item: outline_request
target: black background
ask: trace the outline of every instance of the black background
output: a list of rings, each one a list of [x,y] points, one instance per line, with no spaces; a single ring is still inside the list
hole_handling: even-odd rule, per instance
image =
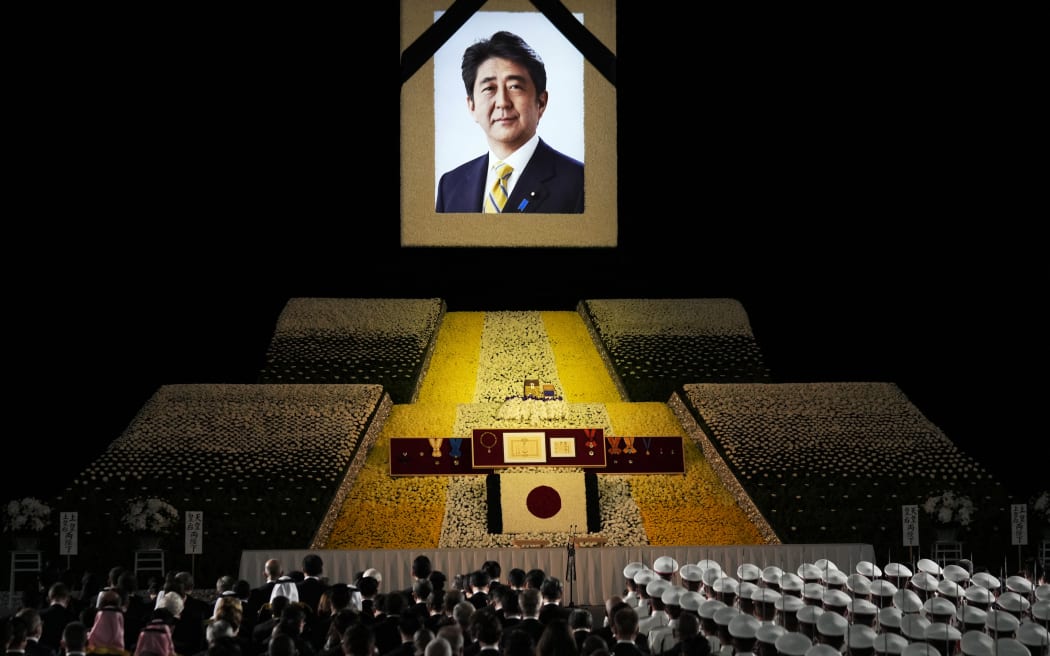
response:
[[[997,63],[992,17],[853,10],[831,14],[699,13],[686,22],[651,11],[652,3],[618,3],[617,14],[619,245],[616,249],[401,249],[399,232],[393,54],[361,37],[362,15],[165,15],[50,17],[26,25],[30,40],[15,97],[13,203],[9,209],[5,259],[10,400],[4,498],[52,494],[117,438],[158,386],[177,383],[254,383],[279,312],[290,296],[443,297],[451,310],[572,309],[580,298],[731,297],[743,302],[776,381],[886,381],[896,383],[926,416],[1021,495],[1045,487],[1046,441],[1037,391],[1045,367],[1040,304],[1047,274],[1021,198],[1032,177],[1002,151],[1031,129],[1022,92]],[[669,208],[656,198],[669,167],[684,160],[694,163],[689,193]]]

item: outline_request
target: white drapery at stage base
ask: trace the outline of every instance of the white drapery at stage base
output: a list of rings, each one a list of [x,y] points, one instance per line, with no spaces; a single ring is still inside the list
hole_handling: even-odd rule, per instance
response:
[[[788,544],[784,545],[767,545],[664,547],[581,547],[574,549],[576,578],[572,583],[566,579],[569,551],[568,547],[518,548],[477,548],[390,550],[249,550],[241,553],[239,576],[258,586],[264,579],[264,563],[271,558],[279,559],[286,573],[300,569],[304,555],[314,552],[323,558],[325,576],[330,583],[353,583],[355,576],[366,569],[375,567],[382,575],[381,591],[409,589],[411,585],[411,562],[417,555],[430,557],[434,569],[445,573],[450,588],[455,576],[477,570],[487,559],[499,562],[504,573],[516,567],[526,570],[538,568],[562,580],[565,595],[562,603],[601,606],[608,597],[622,594],[624,586],[623,567],[630,562],[638,561],[650,566],[660,556],[670,556],[682,564],[708,559],[718,562],[726,573],[735,578],[738,566],[747,562],[764,568],[773,564],[789,572],[796,572],[799,565],[825,559],[849,574],[860,560],[875,562],[874,547],[867,544]]]

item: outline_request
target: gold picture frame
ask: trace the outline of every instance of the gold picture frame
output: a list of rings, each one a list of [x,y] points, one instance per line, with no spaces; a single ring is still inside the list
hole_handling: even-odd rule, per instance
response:
[[[582,214],[509,213],[497,216],[474,213],[439,213],[435,212],[437,131],[435,63],[433,57],[402,83],[400,105],[401,118],[400,165],[401,178],[400,235],[401,247],[616,247],[618,233],[616,87],[584,59],[583,66],[583,121],[585,209]],[[455,33],[463,38],[490,37],[493,23],[481,21],[488,12],[497,18],[509,12],[517,17],[513,21],[503,20],[504,29],[516,30],[518,25],[546,21],[551,29],[557,30],[528,0],[490,0]],[[583,26],[611,51],[615,51],[615,0],[565,0],[564,7],[583,20]],[[447,1],[401,0],[401,52],[423,34],[448,7]],[[462,113],[467,115],[465,91],[459,88]],[[544,122],[559,99],[553,94]],[[549,70],[555,63],[544,61]]]

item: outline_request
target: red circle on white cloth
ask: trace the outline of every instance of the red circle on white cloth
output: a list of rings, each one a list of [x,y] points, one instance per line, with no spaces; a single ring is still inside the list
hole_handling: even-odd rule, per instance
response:
[[[558,513],[561,509],[562,503],[560,495],[553,487],[543,485],[533,488],[528,494],[526,500],[526,506],[530,513],[540,518],[545,519],[552,517]]]

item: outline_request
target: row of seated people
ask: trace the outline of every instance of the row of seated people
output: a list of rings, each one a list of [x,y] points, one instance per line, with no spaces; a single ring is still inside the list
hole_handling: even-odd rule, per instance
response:
[[[556,623],[574,632],[590,631],[591,611],[561,606],[561,581],[540,570],[511,570],[503,583],[498,563],[490,561],[446,587],[447,579],[422,556],[413,561],[411,589],[382,591],[382,574],[372,569],[361,573],[352,584],[326,582],[320,557],[312,554],[303,559],[302,569],[285,575],[278,560],[267,561],[260,586],[226,576],[218,580],[213,603],[194,596],[192,576],[186,572],[172,573],[154,595],[139,596],[120,567],[110,572],[110,585],[91,603],[81,591],[79,615],[62,586],[52,586],[48,608],[23,608],[4,624],[8,646],[24,632],[34,648],[23,650],[29,656],[56,656],[70,653],[62,638],[65,628],[84,629],[88,653],[127,654],[157,651],[153,638],[166,635],[171,649],[159,648],[160,656],[234,653],[249,656],[271,653],[275,633],[293,636],[298,656],[334,656],[345,651],[351,627],[359,642],[365,634],[375,644],[368,656],[394,654],[429,633],[433,637],[454,624],[463,631],[466,652],[479,642],[471,619],[481,622],[492,612],[501,626],[500,650],[522,642],[512,634],[531,626],[531,644],[538,645],[544,628]],[[993,599],[970,601],[969,589],[989,590],[976,575],[954,583],[964,592],[955,596],[921,584],[925,600],[911,587],[914,574],[897,571],[846,574],[829,562],[800,567],[796,575],[776,568],[739,567],[734,578],[709,561],[680,567],[672,559],[660,558],[651,566],[633,562],[624,567],[625,590],[606,600],[603,625],[597,629],[611,654],[628,639],[643,654],[666,654],[682,648],[683,639],[694,638],[692,649],[705,642],[709,651],[727,654],[747,652],[765,644],[785,654],[822,645],[832,645],[841,651],[884,648],[888,654],[912,644],[942,645],[941,656],[963,651],[964,635],[977,631],[995,641],[1008,640],[1046,651],[1045,583],[1022,591],[999,589]],[[874,604],[872,590],[880,580],[896,587],[887,603]],[[1007,609],[998,602],[1019,596],[1030,605]],[[942,582],[956,574],[919,569]],[[59,618],[55,606],[66,608],[66,622]],[[971,651],[980,656],[981,639]]]

